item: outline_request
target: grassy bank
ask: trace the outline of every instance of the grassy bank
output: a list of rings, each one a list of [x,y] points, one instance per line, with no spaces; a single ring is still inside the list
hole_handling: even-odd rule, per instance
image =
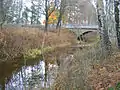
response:
[[[6,28],[1,31],[0,32],[0,61],[4,61],[15,60],[15,58],[22,57],[25,55],[25,57],[30,58],[34,58],[39,55],[41,54],[41,49],[43,41],[44,36],[44,32],[41,30],[34,28],[17,28],[14,27],[10,28]],[[73,33],[72,33],[67,30],[61,30],[60,36],[59,34],[58,36],[58,31],[52,31],[48,32],[45,38],[44,43],[44,52],[49,52],[51,50],[55,49],[57,47],[63,47],[68,45],[68,46],[75,43],[76,42],[76,38]]]
[[[92,46],[85,48],[81,50],[77,50],[77,52],[73,54],[75,55],[69,59],[69,65],[65,63],[64,64],[59,70],[58,76],[54,85],[52,88],[52,90],[108,90],[108,87],[109,88],[109,90],[120,90],[115,88],[115,87],[119,81],[120,83],[120,72],[119,74],[120,68],[120,52],[116,52],[116,50],[113,50],[113,52],[111,56],[107,56],[104,54],[102,54],[102,49],[98,43]],[[112,89],[110,87],[113,87],[114,89],[113,89]]]

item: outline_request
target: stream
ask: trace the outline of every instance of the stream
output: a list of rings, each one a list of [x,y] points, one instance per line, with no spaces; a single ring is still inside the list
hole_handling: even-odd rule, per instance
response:
[[[63,69],[68,69],[71,64],[71,62],[73,59],[73,54],[76,50],[75,48],[71,48],[68,50],[64,50],[64,54],[62,51],[62,54],[60,53],[56,61],[52,64],[48,63],[47,65],[47,69],[45,72],[45,60],[41,60],[41,59],[26,61],[26,64],[25,61],[18,58],[18,60],[8,61],[6,61],[0,62],[0,90],[40,90],[44,88],[50,88],[54,83],[58,74],[58,71],[60,71],[61,67],[63,72]],[[59,60],[60,62],[58,62],[58,58]],[[58,64],[60,63],[60,65]]]
[[[44,87],[44,85],[46,85],[45,88],[46,87],[50,88],[49,87],[54,83],[54,81],[57,75],[58,66],[54,64],[48,64],[47,79],[47,80],[46,84],[45,83],[45,62],[41,60],[38,61],[40,62],[38,62],[33,65],[31,65],[23,66],[11,63],[8,63],[4,62],[0,64],[0,90],[4,90],[2,89],[9,90],[35,90],[39,89],[44,88]]]

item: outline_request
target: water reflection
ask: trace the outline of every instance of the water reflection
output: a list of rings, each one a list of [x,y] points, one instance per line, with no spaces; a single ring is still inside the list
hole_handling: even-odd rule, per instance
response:
[[[4,86],[3,86],[3,82],[2,84],[3,88],[5,85],[5,89],[6,90],[34,90],[35,88],[39,88],[39,89],[44,87],[45,79],[44,81],[45,77],[45,65],[44,61],[40,61],[40,62],[34,65],[30,66],[22,66],[16,73],[15,69],[13,73],[12,71],[12,74],[10,78],[6,77],[8,78],[3,78],[6,79],[10,79],[8,80],[7,80],[6,84],[4,82]],[[58,69],[57,65],[48,64],[50,65],[48,65],[47,76],[47,80],[46,84],[48,88],[50,86],[52,85],[57,74],[57,67]],[[6,81],[6,80],[3,80],[5,81]]]

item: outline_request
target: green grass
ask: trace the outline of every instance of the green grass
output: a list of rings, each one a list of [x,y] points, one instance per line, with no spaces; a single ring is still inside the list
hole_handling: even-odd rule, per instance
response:
[[[49,52],[54,50],[54,48],[50,47],[45,47],[47,48],[43,48],[43,51],[40,49],[39,48],[35,49],[30,49],[27,51],[26,52],[25,54],[24,52],[24,59],[27,60],[31,60],[41,57],[42,54]]]
[[[118,82],[115,87],[109,87],[108,90],[120,90],[120,82]]]

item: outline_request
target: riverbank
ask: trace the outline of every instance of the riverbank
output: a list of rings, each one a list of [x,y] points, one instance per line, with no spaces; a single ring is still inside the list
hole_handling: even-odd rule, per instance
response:
[[[51,31],[47,32],[45,39],[44,38],[45,33],[44,32],[44,31],[34,28],[18,28],[12,27],[14,28],[7,28],[4,30],[0,31],[0,54],[1,56],[0,61],[4,61],[15,60],[15,58],[23,57],[26,53],[29,54],[28,56],[32,55],[35,59],[35,56],[31,54],[35,54],[36,56],[40,54],[42,45],[43,43],[43,39],[44,39],[44,47],[43,47],[45,52],[50,51],[56,48],[66,47],[68,46],[76,43],[76,37],[73,33],[69,31],[64,29],[62,31],[61,29],[60,35],[58,35],[58,31]],[[31,53],[28,53],[29,52]]]
[[[13,27],[11,28],[7,28],[0,31],[0,67],[0,84],[4,86],[11,78],[15,71],[16,73],[18,72],[25,66],[33,66],[38,63],[41,61],[39,60],[43,60],[43,56],[42,58],[41,54],[44,54],[45,58],[44,59],[49,63],[53,63],[54,65],[56,58],[53,57],[57,57],[56,54],[56,53],[60,55],[64,50],[64,53],[67,52],[67,47],[68,47],[76,43],[76,37],[73,33],[68,30],[63,29],[62,31],[61,29],[60,35],[58,31],[50,31],[46,33],[43,33],[45,32],[36,28],[17,28]],[[43,44],[44,41],[44,46]]]

